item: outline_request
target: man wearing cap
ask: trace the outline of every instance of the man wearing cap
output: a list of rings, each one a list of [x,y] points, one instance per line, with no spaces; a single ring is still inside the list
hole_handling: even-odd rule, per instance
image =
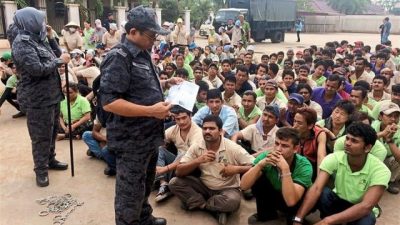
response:
[[[14,25],[18,31],[18,34],[13,41],[12,47],[13,57],[17,72],[20,76],[18,87],[17,97],[21,108],[27,115],[27,124],[29,133],[32,143],[32,152],[34,164],[34,170],[36,174],[36,184],[41,187],[49,186],[48,169],[61,170],[67,170],[68,164],[62,163],[55,159],[55,143],[59,121],[60,108],[59,104],[63,97],[61,89],[61,80],[57,70],[58,67],[69,62],[70,58],[68,54],[64,54],[58,59],[54,53],[46,40],[47,35],[45,21],[45,15],[43,12],[31,7],[27,7],[16,11],[14,18]]]
[[[8,52],[4,52],[1,57],[0,68],[0,73],[1,81],[5,84],[8,78],[12,75],[13,75],[12,69],[8,66],[11,62],[12,64],[12,57],[11,52],[7,51]]]
[[[297,112],[297,109],[303,107],[304,105],[304,100],[303,96],[297,93],[293,93],[289,95],[287,106],[287,110],[283,111],[282,112],[283,117],[281,117],[280,122],[282,126],[291,127],[293,126],[294,121],[294,117]]]
[[[160,82],[148,51],[153,45],[157,34],[165,35],[169,33],[157,24],[156,15],[153,9],[139,6],[130,10],[127,17],[128,21],[125,26],[126,38],[121,44],[111,50],[104,59],[101,68],[102,73],[100,91],[104,110],[111,112],[112,116],[107,121],[107,133],[108,149],[116,153],[116,173],[115,219],[117,225],[162,224],[166,224],[166,219],[152,217],[152,209],[148,201],[154,179],[158,152],[158,148],[164,140],[164,130],[163,121],[169,114],[170,104],[163,101],[163,87],[182,81],[178,78],[173,78]]]
[[[67,49],[68,52],[70,52],[75,49],[81,49],[83,46],[83,40],[78,30],[79,29],[79,25],[72,21],[65,25],[65,28],[62,33],[63,37],[63,44]]]
[[[183,20],[180,18],[178,18],[177,23],[173,32],[172,35],[175,47],[187,46],[186,31],[186,29],[184,25],[183,24]]]
[[[239,20],[241,24],[241,26],[244,32],[244,38],[241,39],[244,41],[245,46],[247,46],[247,43],[250,41],[251,37],[251,31],[250,24],[246,21],[245,20],[243,13],[242,15],[241,13],[238,17]]]
[[[387,165],[391,172],[391,178],[389,183],[388,192],[395,194],[399,194],[399,189],[394,183],[400,179],[400,140],[400,129],[399,125],[400,117],[400,107],[395,103],[387,100],[380,103],[380,112],[378,120],[374,121],[371,126],[376,130],[378,138],[385,146],[388,152],[386,160],[383,162]]]
[[[110,25],[111,23],[115,23],[115,24],[117,23],[114,19],[113,13],[111,12],[107,14],[107,19],[105,19],[103,23],[103,27],[108,31],[110,31]]]
[[[276,95],[278,92],[278,85],[276,81],[272,79],[271,79],[267,81],[265,86],[264,89],[265,90],[264,92],[265,96],[259,97],[258,96],[256,105],[262,110],[268,105],[276,105],[281,109],[286,108],[286,104],[284,103],[276,97]]]

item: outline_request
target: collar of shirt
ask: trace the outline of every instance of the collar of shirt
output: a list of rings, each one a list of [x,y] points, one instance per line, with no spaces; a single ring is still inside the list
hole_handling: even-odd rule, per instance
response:
[[[127,39],[128,38],[125,38],[122,44],[123,45],[127,48],[132,56],[133,57],[135,57],[143,51],[135,45],[137,44],[135,44]]]

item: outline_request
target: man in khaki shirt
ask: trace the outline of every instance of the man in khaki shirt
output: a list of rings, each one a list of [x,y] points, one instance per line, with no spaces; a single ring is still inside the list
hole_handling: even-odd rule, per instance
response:
[[[165,131],[165,141],[167,145],[174,145],[177,150],[177,155],[176,155],[169,151],[164,147],[160,146],[159,151],[157,164],[156,171],[157,175],[157,179],[160,183],[159,191],[155,199],[156,202],[160,202],[172,195],[168,188],[168,181],[172,178],[173,172],[176,168],[182,156],[186,153],[190,146],[202,139],[202,132],[200,127],[196,123],[192,122],[191,117],[191,112],[185,109],[180,106],[175,106],[171,111],[174,116],[176,124]]]
[[[248,126],[244,129],[236,133],[231,139],[232,141],[237,142],[238,140],[242,140],[249,141],[251,145],[251,149],[250,153],[256,157],[261,153],[267,150],[271,150],[274,146],[275,142],[275,134],[278,129],[276,125],[279,120],[279,110],[278,106],[274,105],[275,106],[266,106],[263,111],[262,117],[258,120],[256,124],[252,124]]]
[[[203,139],[198,143],[193,144],[182,158],[176,170],[176,177],[171,180],[169,186],[171,192],[177,196],[188,210],[201,209],[209,211],[218,214],[219,224],[226,224],[226,213],[233,212],[239,208],[241,199],[241,194],[239,189],[240,183],[240,175],[249,170],[254,159],[254,157],[250,155],[241,147],[235,143],[223,137],[222,121],[218,116],[210,115],[204,118],[202,126]],[[201,172],[200,177],[195,177],[193,173],[198,168]]]
[[[229,76],[225,78],[223,85],[225,91],[222,92],[222,96],[224,100],[224,105],[230,106],[231,107],[235,109],[235,111],[239,111],[238,110],[241,106],[241,97],[235,92],[236,82],[236,78],[233,76]]]

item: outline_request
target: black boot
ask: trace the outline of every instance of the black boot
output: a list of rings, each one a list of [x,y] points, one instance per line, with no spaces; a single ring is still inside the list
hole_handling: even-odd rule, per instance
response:
[[[45,175],[36,175],[36,182],[37,186],[41,187],[45,187],[49,185],[49,179],[47,174],[43,174]]]
[[[59,162],[58,160],[54,159],[50,161],[49,164],[49,169],[56,170],[67,170],[68,168],[68,164],[66,163]]]

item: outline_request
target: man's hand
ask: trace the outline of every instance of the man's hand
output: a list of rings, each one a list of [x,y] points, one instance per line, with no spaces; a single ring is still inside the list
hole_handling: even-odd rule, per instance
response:
[[[314,224],[315,225],[330,225],[331,223],[330,224],[326,218]]]
[[[160,175],[164,174],[168,172],[168,168],[166,166],[162,167],[158,166],[156,168],[156,175]]]
[[[173,77],[169,79],[168,80],[168,84],[173,85],[179,84],[185,81],[181,78],[179,77]]]
[[[290,171],[290,168],[287,162],[282,155],[283,154],[279,154],[278,158],[278,162],[277,160],[276,165],[281,171],[288,170]]]
[[[170,112],[169,111],[172,106],[170,103],[166,102],[160,102],[151,106],[151,108],[152,116],[158,119],[165,119],[168,115],[169,117]]]
[[[69,54],[67,53],[63,53],[60,57],[60,58],[63,62],[64,64],[69,63],[69,62],[71,59]]]
[[[216,157],[214,151],[207,150],[203,155],[201,155],[198,159],[201,164],[204,163],[206,163],[214,161]]]
[[[220,174],[224,177],[228,177],[232,176],[236,174],[238,174],[237,167],[233,165],[225,165],[225,166],[220,172]]]

